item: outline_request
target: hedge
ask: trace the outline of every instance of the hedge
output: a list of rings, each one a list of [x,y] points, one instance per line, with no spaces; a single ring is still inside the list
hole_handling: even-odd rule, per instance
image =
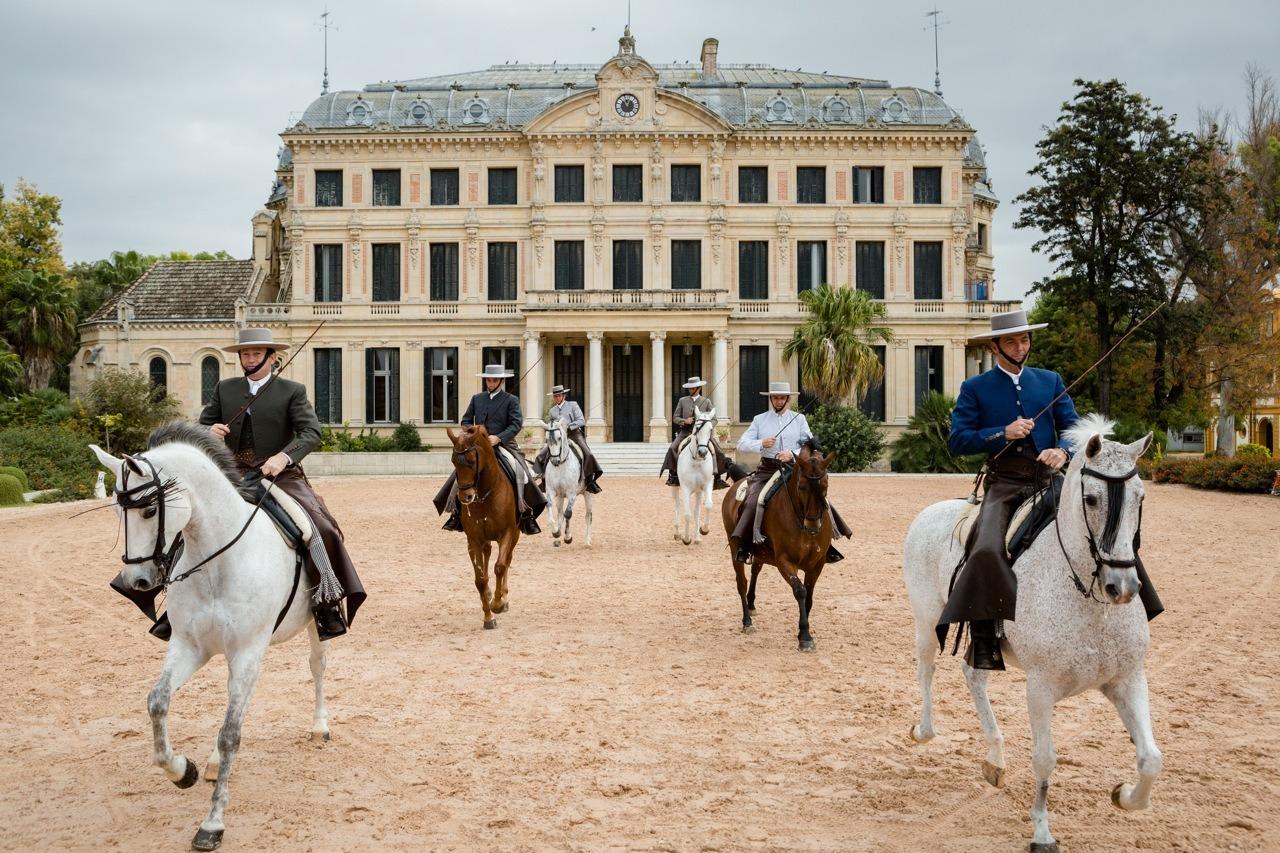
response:
[[[9,475],[14,477],[23,487],[23,492],[31,490],[29,480],[23,470],[17,467],[11,466],[0,466],[0,475]]]
[[[0,473],[0,506],[6,506],[22,504],[25,502],[23,496],[24,490],[21,483],[12,475]]]
[[[60,499],[68,500],[92,497],[99,467],[97,460],[88,447],[89,441],[85,436],[63,427],[29,427],[0,430],[0,465],[19,465],[27,475],[30,487],[37,490],[58,489]],[[113,488],[113,476],[107,475],[107,489]]]
[[[1202,488],[1235,491],[1266,493],[1270,490],[1280,463],[1270,459],[1250,456],[1230,458],[1213,456],[1201,459],[1167,459],[1153,466],[1152,473],[1154,481],[1161,483],[1185,484]]]

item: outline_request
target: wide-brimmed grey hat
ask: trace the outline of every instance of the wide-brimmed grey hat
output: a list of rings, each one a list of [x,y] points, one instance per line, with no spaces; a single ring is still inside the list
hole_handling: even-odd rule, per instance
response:
[[[1009,312],[993,314],[990,320],[990,331],[973,335],[970,340],[989,340],[998,338],[1003,336],[1033,331],[1047,327],[1048,323],[1030,324],[1025,310],[1017,310]]]
[[[764,396],[786,395],[789,396],[798,396],[799,391],[792,391],[789,382],[781,381],[783,382],[770,382],[769,386],[769,390],[760,392],[759,393]]]
[[[699,387],[703,387],[706,383],[700,376],[691,376],[682,386],[683,389],[690,389]]]
[[[551,389],[547,396],[553,396],[557,394],[566,394],[572,389],[558,384],[551,387]]]
[[[249,348],[265,348],[280,351],[288,349],[291,344],[274,342],[271,330],[266,328],[244,328],[239,330],[236,343],[221,348],[225,351],[234,352]]]
[[[514,373],[507,371],[505,367],[501,364],[486,364],[483,373],[476,375],[482,378],[509,378],[514,377]]]

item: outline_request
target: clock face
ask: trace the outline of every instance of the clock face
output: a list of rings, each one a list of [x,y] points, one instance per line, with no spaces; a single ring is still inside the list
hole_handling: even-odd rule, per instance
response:
[[[623,93],[615,100],[615,109],[618,115],[624,118],[633,118],[638,114],[640,107],[638,99],[635,95],[628,93]]]

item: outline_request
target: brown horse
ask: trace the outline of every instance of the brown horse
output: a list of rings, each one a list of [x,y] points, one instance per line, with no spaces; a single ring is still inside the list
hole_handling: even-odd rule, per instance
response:
[[[832,526],[826,498],[828,482],[827,469],[835,457],[834,453],[824,456],[815,452],[806,444],[797,454],[786,485],[773,497],[765,509],[760,531],[768,538],[764,543],[751,546],[752,566],[749,586],[743,562],[733,559],[738,589],[743,608],[742,631],[749,634],[753,629],[752,618],[755,609],[756,581],[764,564],[774,564],[791,587],[799,608],[798,640],[800,651],[815,651],[816,645],[809,632],[809,614],[813,601],[813,590],[826,562],[827,551],[832,539]],[[727,535],[731,536],[738,516],[737,488],[729,488],[722,503],[722,519]]]
[[[453,444],[452,460],[457,476],[457,497],[461,510],[461,522],[468,541],[468,551],[473,567],[476,587],[481,599],[486,630],[498,627],[494,614],[507,611],[507,575],[520,532],[515,494],[489,440],[489,434],[484,426],[471,426],[457,432],[448,428],[447,434]],[[492,600],[490,596],[488,567],[493,541],[498,543],[498,557],[494,566],[495,582]]]

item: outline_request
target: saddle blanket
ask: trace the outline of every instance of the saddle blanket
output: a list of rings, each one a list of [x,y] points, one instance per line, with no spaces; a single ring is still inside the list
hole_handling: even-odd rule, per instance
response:
[[[1005,538],[1006,550],[1013,561],[1032,544],[1043,529],[1053,522],[1056,515],[1058,500],[1064,478],[1054,477],[1048,486],[1038,491],[1023,501],[1012,514]],[[969,507],[960,516],[953,531],[955,539],[962,547],[966,545],[973,527],[981,511],[981,501]]]

